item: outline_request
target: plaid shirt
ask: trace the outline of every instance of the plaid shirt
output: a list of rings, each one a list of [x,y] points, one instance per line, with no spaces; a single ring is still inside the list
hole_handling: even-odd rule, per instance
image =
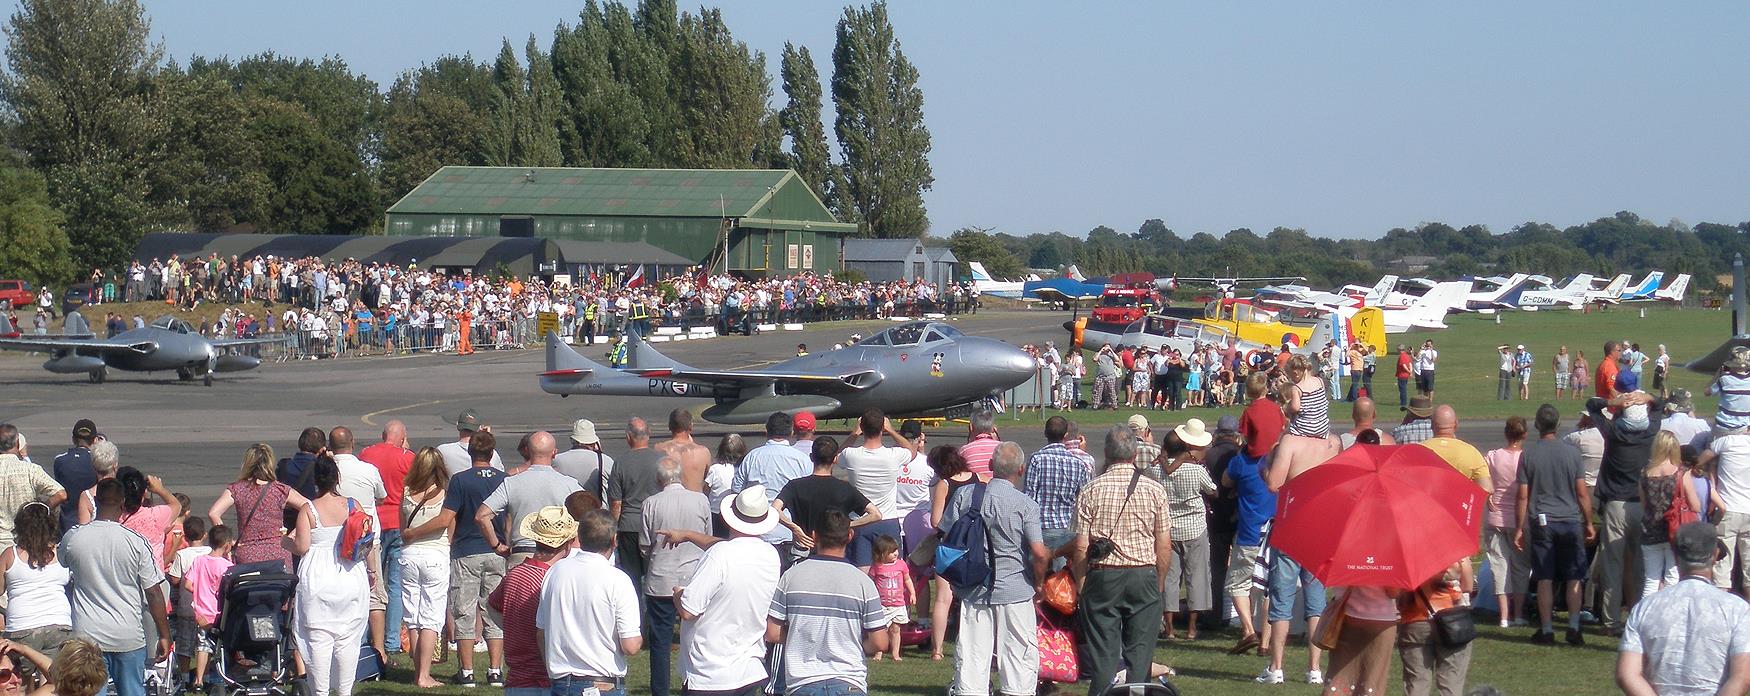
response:
[[[1043,529],[1068,529],[1072,524],[1077,496],[1089,480],[1089,468],[1081,456],[1059,443],[1051,443],[1032,455],[1028,462],[1024,479],[1024,492],[1040,505]]]
[[[1423,442],[1433,437],[1431,419],[1418,419],[1400,425],[1392,429],[1391,434],[1395,444],[1415,444]]]
[[[1167,478],[1166,485],[1168,491],[1171,513],[1171,538],[1175,541],[1188,541],[1204,536],[1207,532],[1207,510],[1203,495],[1217,491],[1216,486],[1201,462],[1184,462]]]
[[[1162,451],[1162,447],[1148,439],[1136,438],[1136,445],[1137,450],[1135,462],[1142,468],[1144,476],[1157,481],[1164,481],[1162,468],[1154,463]]]
[[[1084,487],[1078,499],[1073,529],[1076,534],[1108,538],[1114,542],[1115,552],[1098,565],[1124,567],[1153,567],[1157,564],[1156,545],[1157,535],[1170,535],[1169,503],[1167,489],[1158,482],[1145,476],[1134,476],[1135,466],[1128,462],[1113,463],[1107,471]]]

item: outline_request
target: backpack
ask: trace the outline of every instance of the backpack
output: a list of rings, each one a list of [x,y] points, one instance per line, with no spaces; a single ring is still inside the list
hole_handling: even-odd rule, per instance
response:
[[[982,506],[986,490],[986,483],[973,484],[972,499],[967,511],[946,530],[936,550],[934,568],[939,577],[958,587],[990,586],[994,584],[994,549],[982,519]]]
[[[371,516],[358,506],[352,499],[347,499],[348,512],[337,541],[339,557],[344,561],[357,562],[364,559],[369,548],[375,543],[376,537],[375,523]]]
[[[1699,521],[1699,514],[1689,506],[1683,487],[1683,479],[1684,473],[1680,472],[1677,476],[1674,496],[1672,502],[1665,512],[1664,519],[1668,533],[1668,541],[1675,541],[1678,529],[1689,523]]]

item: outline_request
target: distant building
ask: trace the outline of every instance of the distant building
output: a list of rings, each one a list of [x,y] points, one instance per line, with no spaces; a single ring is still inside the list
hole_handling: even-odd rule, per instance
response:
[[[839,222],[792,170],[702,170],[444,166],[388,209],[384,230],[389,236],[440,237],[537,237],[559,243],[568,272],[579,273],[610,266],[644,266],[650,273],[697,265],[745,276],[785,276],[807,271],[823,272],[840,270],[844,237],[857,233],[857,225]]]
[[[847,239],[844,243],[844,262],[846,270],[858,270],[871,281],[884,282],[899,280],[910,282],[920,279],[939,285],[949,284],[958,279],[958,260],[947,247],[931,247],[916,239]]]
[[[1437,256],[1409,255],[1388,262],[1389,266],[1402,273],[1417,274],[1424,272],[1440,260]]]

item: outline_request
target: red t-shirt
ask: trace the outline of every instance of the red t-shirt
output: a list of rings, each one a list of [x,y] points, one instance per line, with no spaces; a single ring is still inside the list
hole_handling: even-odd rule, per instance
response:
[[[1397,379],[1408,379],[1413,376],[1411,370],[1412,362],[1410,355],[1406,352],[1400,352],[1398,355],[1395,375]]]
[[[536,639],[536,621],[544,578],[550,568],[549,564],[531,558],[506,573],[499,586],[489,597],[489,606],[500,613],[504,637],[504,651],[507,670],[505,686],[509,688],[550,688],[547,666],[543,660],[542,646]]]
[[[1245,439],[1247,455],[1254,458],[1263,456],[1271,450],[1279,439],[1286,424],[1280,405],[1266,398],[1260,398],[1250,403],[1243,411],[1240,422],[1240,432]]]
[[[1618,362],[1615,358],[1608,356],[1600,361],[1595,373],[1595,384],[1596,396],[1607,399],[1612,398],[1615,394],[1615,382],[1620,370]]]
[[[414,453],[408,449],[387,443],[379,443],[366,448],[357,455],[359,459],[372,465],[379,471],[387,494],[377,507],[380,528],[384,530],[398,530],[400,523],[400,505],[404,495],[405,479],[413,461]]]

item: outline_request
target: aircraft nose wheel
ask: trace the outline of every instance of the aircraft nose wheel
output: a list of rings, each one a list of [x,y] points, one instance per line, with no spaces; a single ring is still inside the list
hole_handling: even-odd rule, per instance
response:
[[[98,369],[91,371],[88,376],[90,382],[94,384],[101,384],[105,382],[106,378],[106,368],[98,368]]]
[[[179,368],[176,372],[177,376],[180,381],[190,381],[193,379],[194,375],[193,371],[188,368]]]
[[[213,384],[213,379],[212,374],[210,371],[203,374],[203,385],[210,388]]]

